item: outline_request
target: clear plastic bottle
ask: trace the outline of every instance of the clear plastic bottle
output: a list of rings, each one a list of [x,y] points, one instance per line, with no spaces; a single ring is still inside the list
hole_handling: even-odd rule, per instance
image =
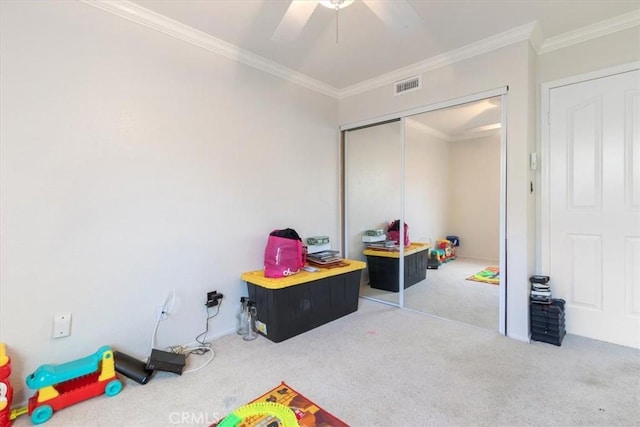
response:
[[[249,331],[249,323],[247,307],[247,297],[241,297],[240,300],[241,305],[239,310],[236,316],[237,318],[237,334],[242,336],[246,335]]]
[[[253,340],[257,338],[257,334],[255,330],[255,319],[257,310],[253,302],[249,300],[247,303],[248,325],[248,333],[242,337],[245,341],[249,341]]]

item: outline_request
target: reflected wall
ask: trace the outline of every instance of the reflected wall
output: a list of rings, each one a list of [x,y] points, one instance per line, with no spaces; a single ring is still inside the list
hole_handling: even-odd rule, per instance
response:
[[[345,132],[345,242],[346,258],[367,261],[363,252],[365,246],[361,239],[364,232],[371,229],[386,229],[388,222],[401,217],[402,167],[402,125],[399,120],[394,122],[381,124]],[[376,283],[370,284],[369,268],[362,274],[361,296],[367,297],[397,304],[399,300],[399,293],[376,288]],[[393,261],[384,260],[388,263]]]

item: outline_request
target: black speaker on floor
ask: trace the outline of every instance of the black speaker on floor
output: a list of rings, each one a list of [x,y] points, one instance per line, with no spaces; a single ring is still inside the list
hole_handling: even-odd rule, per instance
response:
[[[153,373],[153,370],[147,369],[145,362],[144,362],[133,357],[118,351],[114,351],[115,370],[119,373],[143,385],[149,381]]]

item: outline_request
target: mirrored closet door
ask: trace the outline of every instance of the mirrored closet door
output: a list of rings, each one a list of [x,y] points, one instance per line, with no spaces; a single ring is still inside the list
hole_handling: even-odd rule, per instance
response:
[[[389,222],[400,218],[402,206],[402,139],[403,128],[400,120],[354,129],[344,132],[344,190],[345,194],[344,225],[345,254],[346,258],[367,261],[367,267],[362,276],[360,296],[399,306],[400,300],[399,288],[400,284],[399,260],[397,252],[384,248],[385,238]],[[381,229],[384,236],[375,236]]]
[[[432,315],[491,330],[498,330],[500,297],[499,290],[501,164],[501,100],[499,96],[409,116],[405,118],[404,206],[405,220],[409,227],[412,246],[422,245],[430,247],[421,258],[427,262],[426,277],[405,288],[404,307]]]
[[[439,317],[503,333],[506,329],[506,302],[507,284],[501,272],[506,271],[506,136],[502,130],[507,123],[503,107],[508,89],[505,87],[356,124],[343,126],[344,192],[343,217],[345,257],[366,261],[367,265],[360,289],[360,296]],[[389,250],[365,248],[366,231],[382,230],[387,235],[388,224],[397,219],[408,228],[410,245]]]

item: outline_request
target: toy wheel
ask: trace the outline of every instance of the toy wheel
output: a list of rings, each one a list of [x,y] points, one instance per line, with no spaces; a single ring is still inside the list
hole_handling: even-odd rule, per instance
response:
[[[32,412],[31,417],[31,421],[35,424],[39,424],[43,423],[47,421],[51,418],[53,414],[53,410],[51,406],[47,405],[43,405],[38,407]]]
[[[111,381],[106,385],[105,390],[105,394],[110,397],[113,396],[117,395],[122,389],[122,385],[121,381],[116,379]]]

